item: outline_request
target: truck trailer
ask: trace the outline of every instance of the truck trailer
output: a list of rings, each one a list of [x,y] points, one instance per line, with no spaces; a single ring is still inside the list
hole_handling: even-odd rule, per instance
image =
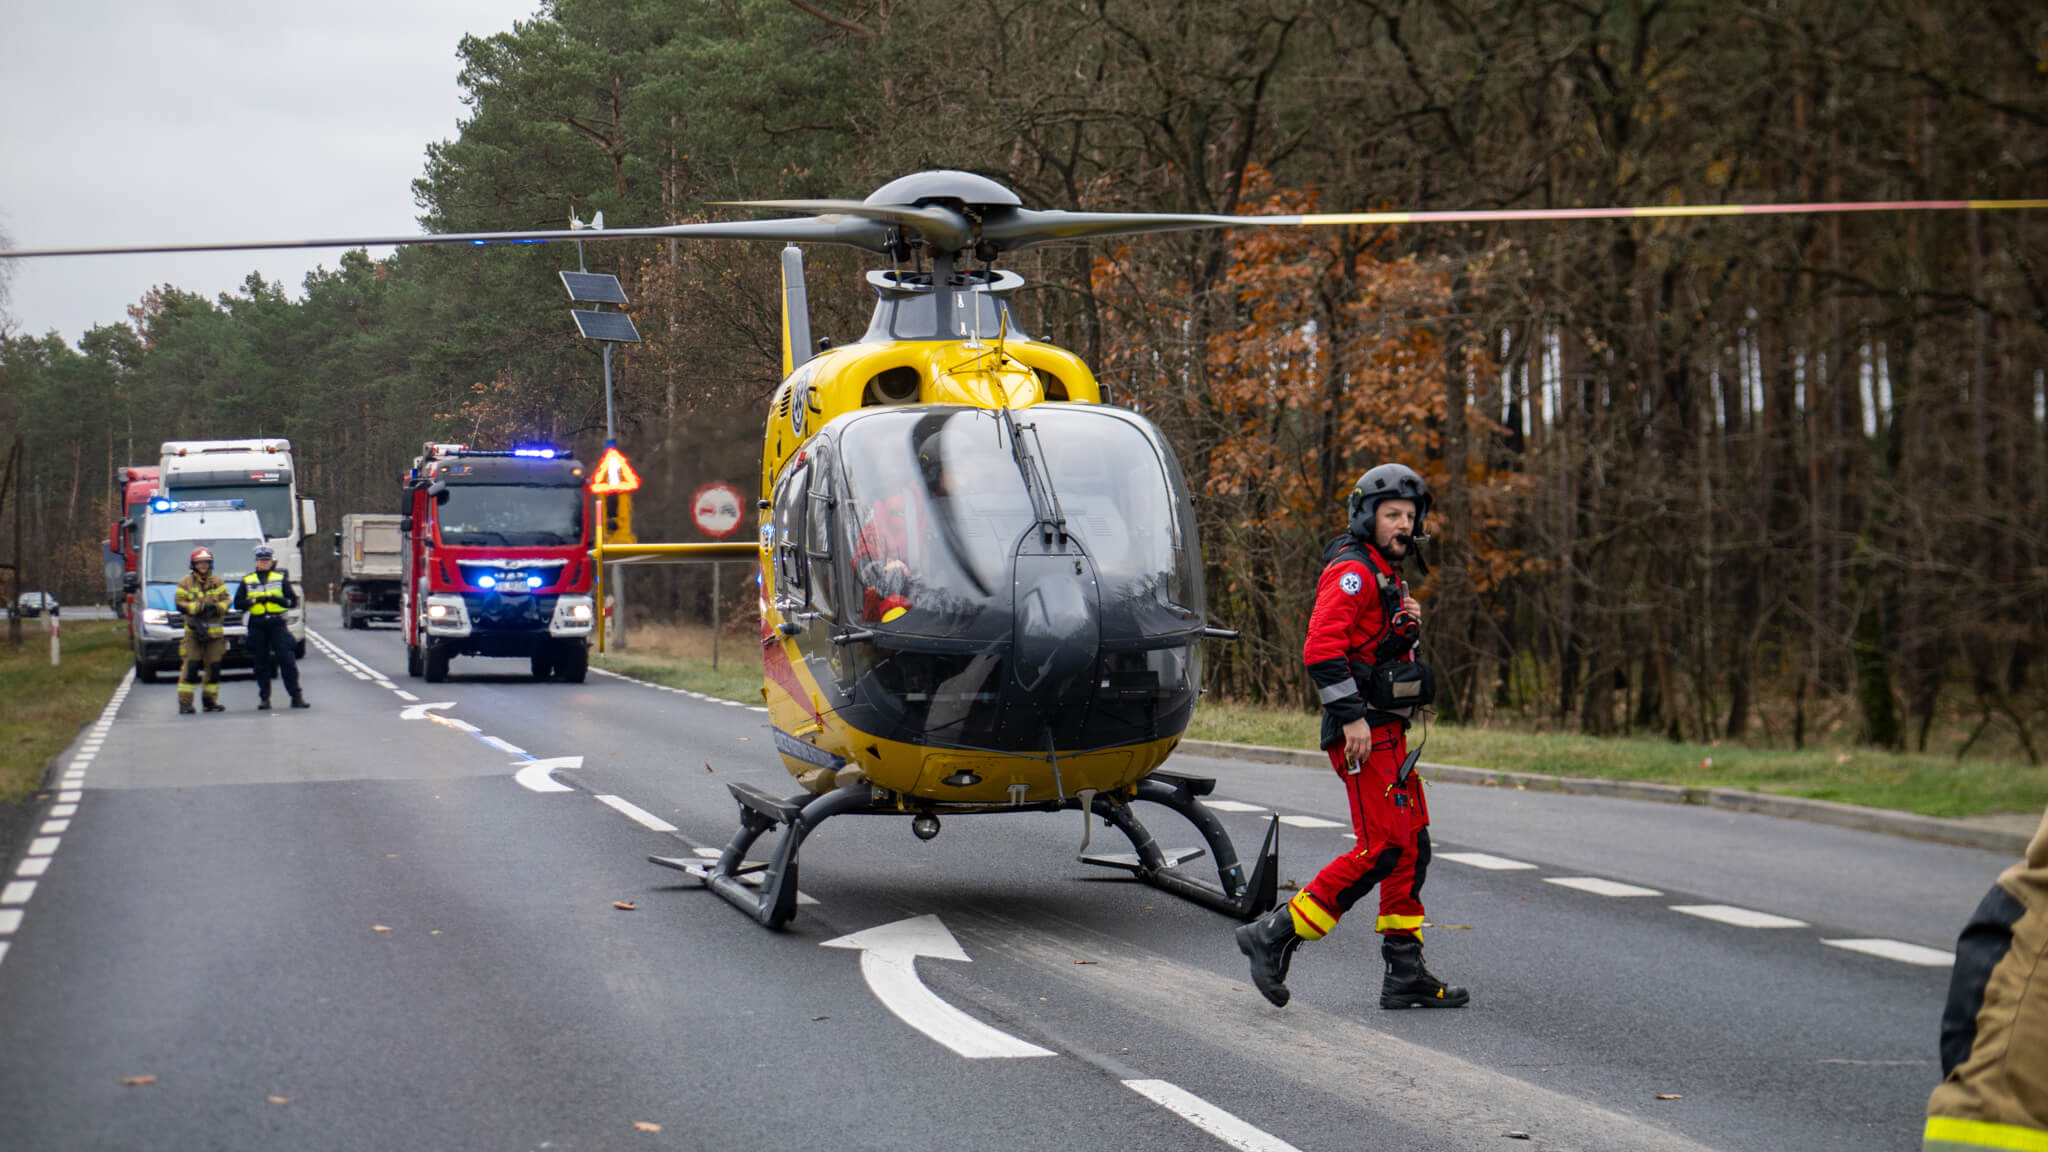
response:
[[[343,626],[347,629],[367,629],[372,621],[400,623],[403,610],[403,576],[405,543],[399,515],[345,514],[334,537],[340,572],[339,600]]]

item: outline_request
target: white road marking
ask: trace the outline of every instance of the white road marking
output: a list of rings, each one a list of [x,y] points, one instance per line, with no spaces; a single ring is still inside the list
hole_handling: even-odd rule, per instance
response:
[[[1297,828],[1308,829],[1340,828],[1344,826],[1338,822],[1316,817],[1308,816],[1290,815],[1278,817],[1279,823]]]
[[[409,705],[401,710],[400,719],[405,720],[435,719],[429,715],[429,710],[455,707],[455,701],[443,701],[442,702],[416,703]]]
[[[76,803],[82,798],[82,792],[77,790],[70,790],[68,791],[61,791],[58,796],[59,802],[70,803]]]
[[[411,702],[417,702],[421,698],[403,689],[394,689],[394,694],[406,701]]]
[[[554,780],[550,774],[557,769],[573,769],[581,766],[583,757],[578,756],[537,759],[524,765],[514,776],[515,782],[532,791],[541,793],[574,791],[571,787]]]
[[[1123,1081],[1124,1085],[1174,1113],[1233,1148],[1246,1152],[1300,1152],[1294,1146],[1248,1123],[1231,1113],[1166,1081],[1133,1079]]]
[[[1486,870],[1525,870],[1534,869],[1537,865],[1483,853],[1473,852],[1442,852],[1433,854],[1435,859],[1446,859]]]
[[[596,799],[645,827],[658,832],[674,832],[678,830],[676,826],[615,795],[597,795]]]
[[[1607,897],[1637,897],[1662,895],[1658,890],[1595,877],[1545,877],[1546,882],[1557,885]]]
[[[31,880],[16,880],[8,883],[4,888],[0,888],[0,906],[25,904],[31,899],[37,886],[36,882]]]
[[[1764,928],[1781,928],[1806,927],[1806,922],[1773,914],[1728,905],[1688,905],[1684,906],[1671,906],[1673,911],[1739,927]]]
[[[52,858],[48,856],[24,857],[17,867],[16,873],[18,877],[30,878],[39,877],[45,874]]]
[[[0,941],[0,962],[3,962],[11,943],[5,941]]]
[[[53,854],[59,846],[60,838],[55,836],[50,836],[33,839],[28,849],[28,855],[46,855]]]
[[[56,835],[67,831],[70,821],[69,819],[55,819],[45,821],[41,826],[39,832],[44,835]]]
[[[50,815],[56,817],[69,817],[75,815],[78,807],[76,803],[54,804],[50,810]]]
[[[975,1059],[1050,1056],[1057,1054],[1000,1031],[959,1010],[930,991],[918,977],[914,962],[919,955],[970,963],[969,957],[936,915],[925,915],[880,926],[824,942],[821,946],[860,950],[862,976],[879,1000],[903,1022],[965,1058]]]
[[[478,733],[482,730],[474,725],[457,718],[436,716],[430,718],[445,726],[467,733],[474,734]]]
[[[527,755],[526,750],[494,736],[484,736],[481,741],[510,754],[522,756]]]
[[[1231,800],[1203,799],[1202,803],[1207,807],[1214,810],[1230,813],[1252,813],[1263,812],[1268,810],[1262,806]]]
[[[17,908],[0,909],[0,934],[12,934],[19,927],[24,915],[24,910]]]
[[[718,849],[708,848],[697,848],[693,850],[694,854],[702,858],[717,859],[722,855],[722,851]]]
[[[1822,939],[1823,944],[1919,966],[1949,968],[1955,965],[1955,953],[1894,940],[1878,938],[1848,939]]]

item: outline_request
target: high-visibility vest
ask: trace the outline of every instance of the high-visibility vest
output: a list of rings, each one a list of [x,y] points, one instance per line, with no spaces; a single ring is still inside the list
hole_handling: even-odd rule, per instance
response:
[[[243,576],[249,615],[253,618],[274,615],[283,615],[287,610],[284,595],[284,579],[283,574],[273,570],[267,573],[253,572]]]

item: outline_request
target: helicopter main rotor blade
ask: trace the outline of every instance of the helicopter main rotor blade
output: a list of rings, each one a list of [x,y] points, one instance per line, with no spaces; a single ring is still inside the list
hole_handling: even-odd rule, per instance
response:
[[[843,244],[879,252],[885,250],[889,228],[871,219],[835,215],[748,221],[697,223],[639,228],[450,233],[293,240],[183,244],[0,250],[0,259],[73,256],[190,253],[319,248],[353,248],[396,245],[517,244],[618,239],[730,239]]]
[[[961,213],[943,208],[894,205],[872,205],[861,201],[839,200],[767,200],[718,202],[723,205],[818,214],[844,214],[918,230],[927,241],[944,250],[957,251],[973,242],[973,224]]]
[[[1046,242],[1104,236],[1127,235],[1233,227],[1279,218],[1247,217],[1209,214],[1117,213],[991,208],[982,223],[982,238],[1002,250],[1012,250]]]

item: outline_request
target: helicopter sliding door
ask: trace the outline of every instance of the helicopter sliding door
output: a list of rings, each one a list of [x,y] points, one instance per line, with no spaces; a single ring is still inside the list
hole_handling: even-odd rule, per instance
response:
[[[861,641],[834,646],[829,676],[845,719],[867,733],[912,743],[1036,752],[1089,750],[1170,738],[1184,729],[1200,685],[1195,650],[1203,626],[1199,559],[1190,501],[1171,455],[1151,425],[1129,412],[1090,405],[1046,404],[1017,412],[1018,445],[998,413],[966,406],[926,406],[849,414],[828,430],[836,444],[833,566],[841,626],[861,630]]]

